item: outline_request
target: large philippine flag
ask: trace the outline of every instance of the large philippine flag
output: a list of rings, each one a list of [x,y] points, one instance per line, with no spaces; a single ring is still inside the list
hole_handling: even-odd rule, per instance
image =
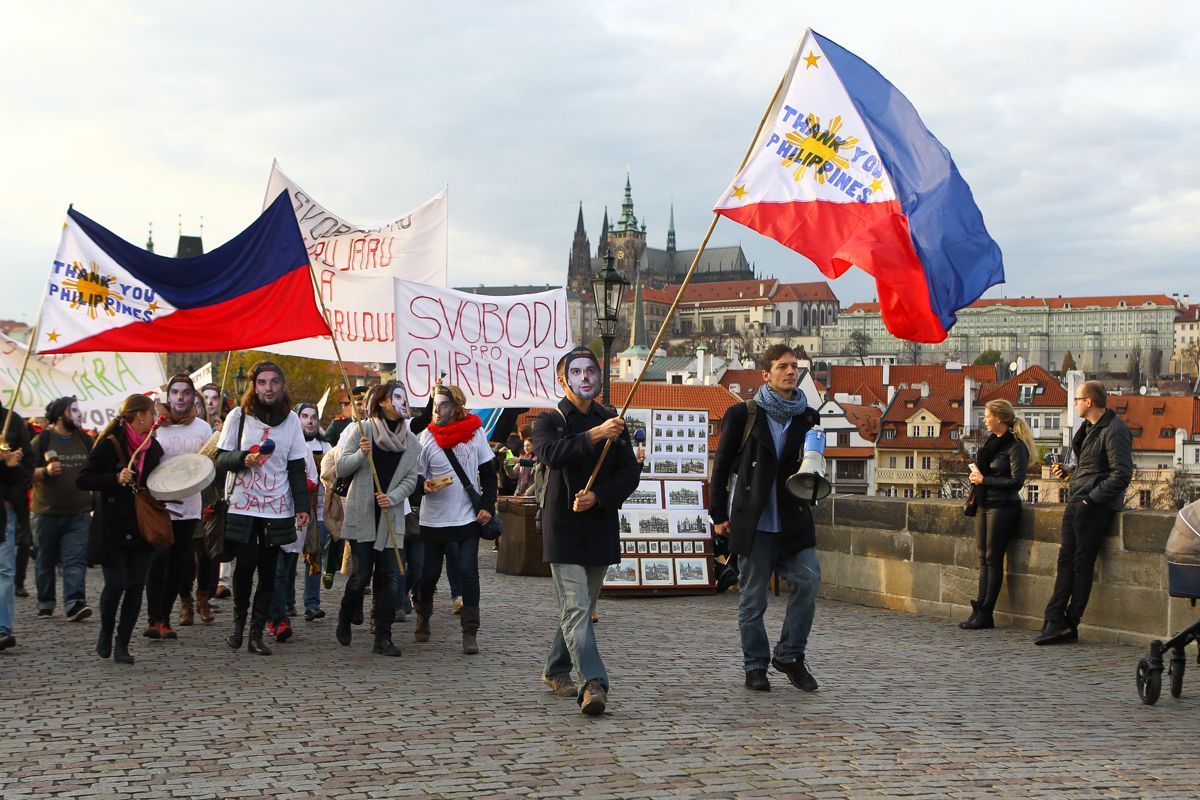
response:
[[[770,237],[810,258],[828,278],[837,278],[854,264],[875,277],[884,322],[892,334],[913,341],[935,343],[944,340],[958,312],[1004,278],[1000,249],[987,232],[979,209],[946,148],[929,132],[909,100],[865,61],[810,29],[803,38],[746,163],[716,204],[714,211]]]
[[[159,256],[127,242],[75,210],[70,209],[47,287],[37,331],[36,353],[65,353],[90,351],[187,352],[247,349],[329,332],[316,304],[307,254],[287,192],[282,192],[251,226],[225,244],[197,258],[175,259]]]

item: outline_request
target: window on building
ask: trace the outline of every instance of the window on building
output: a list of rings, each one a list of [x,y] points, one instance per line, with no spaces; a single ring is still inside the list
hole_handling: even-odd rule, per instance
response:
[[[793,310],[788,309],[787,314],[787,327],[794,327],[794,321]]]
[[[1029,484],[1027,488],[1027,501],[1030,503],[1039,503],[1039,486],[1036,484]]]
[[[911,488],[905,488],[903,491],[903,498],[912,498],[914,495],[914,490]]]
[[[905,469],[913,469],[915,460],[914,456],[906,456],[904,465]]]
[[[957,428],[950,430],[950,438],[953,440],[960,440],[960,432]]]
[[[736,317],[726,317],[723,322],[723,330],[727,333],[736,333],[737,329]]]
[[[865,475],[865,466],[863,461],[846,461],[838,460],[836,467],[836,475],[839,480],[863,480]]]
[[[883,439],[896,439],[896,429],[892,428],[888,428],[883,431]]]
[[[780,326],[780,313],[777,309],[774,314],[774,322],[776,326]]]
[[[1019,387],[1018,402],[1019,405],[1030,405],[1034,396],[1034,385],[1022,385]]]
[[[889,456],[888,461],[888,468],[896,468],[897,464],[897,456]]]
[[[714,323],[711,318],[707,318],[702,321],[702,331],[705,333],[714,333]]]
[[[845,447],[850,446],[850,431],[839,431],[836,435],[836,446]]]
[[[1152,502],[1152,494],[1151,490],[1143,489],[1138,491],[1139,507],[1144,508],[1151,508]]]
[[[919,495],[921,498],[926,499],[931,498],[932,494],[931,490],[927,489],[921,489]]]
[[[935,427],[929,424],[926,428],[926,436],[931,438],[935,436]]]
[[[1060,419],[1058,415],[1048,415],[1045,420],[1045,428],[1048,430],[1060,430]]]
[[[1041,418],[1036,415],[1031,415],[1028,419],[1030,427],[1036,437],[1040,424]]]

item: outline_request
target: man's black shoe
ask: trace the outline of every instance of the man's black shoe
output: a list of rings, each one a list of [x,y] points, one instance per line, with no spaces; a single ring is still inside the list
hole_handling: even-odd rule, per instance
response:
[[[315,608],[306,609],[304,616],[305,620],[309,622],[326,617],[326,613],[321,607],[313,607]]]
[[[794,661],[785,663],[773,657],[772,666],[778,671],[786,675],[790,683],[797,688],[807,692],[815,692],[818,688],[818,684],[815,678],[806,667],[803,656]]]
[[[770,683],[768,678],[766,669],[753,669],[746,672],[745,677],[745,687],[752,690],[759,691],[770,691]]]
[[[1040,646],[1073,642],[1078,640],[1077,630],[1065,621],[1052,623],[1047,623],[1033,643]]]
[[[67,611],[67,619],[76,622],[84,620],[92,615],[92,609],[82,602],[77,602]]]
[[[0,651],[10,648],[15,646],[17,642],[14,636],[9,633],[0,633]]]
[[[48,608],[40,608],[37,613],[37,617],[42,619],[51,618],[53,615],[53,610]]]
[[[14,592],[16,597],[26,598],[30,596],[26,588],[22,585],[15,586]]]

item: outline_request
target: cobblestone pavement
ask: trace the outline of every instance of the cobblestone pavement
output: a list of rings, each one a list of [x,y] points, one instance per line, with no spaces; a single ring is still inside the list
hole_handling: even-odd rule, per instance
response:
[[[774,672],[769,695],[743,689],[733,595],[602,600],[598,635],[613,681],[609,712],[599,719],[582,716],[572,700],[553,697],[538,680],[555,621],[549,580],[496,575],[490,552],[484,560],[482,654],[463,656],[456,621],[442,601],[435,613],[432,643],[412,643],[411,623],[397,626],[402,659],[373,656],[365,627],[348,650],[334,643],[333,619],[297,624],[297,636],[268,659],[229,651],[222,641],[231,620],[228,600],[214,625],[182,629],[176,643],[135,639],[136,666],[122,667],[93,655],[96,617],[81,623],[35,619],[34,599],[17,600],[17,648],[0,653],[0,706],[6,711],[0,748],[0,797],[433,797],[772,797],[1079,797],[1196,796],[1195,760],[1200,729],[1200,682],[1150,708],[1140,704],[1133,680],[1139,649],[1088,643],[1056,648],[1034,648],[1027,631],[962,632],[946,621],[822,601],[808,653],[822,690],[804,695]],[[324,606],[334,609],[345,579],[341,576]],[[778,630],[780,602],[768,612],[771,630]],[[89,598],[98,599],[99,574],[90,575]]]

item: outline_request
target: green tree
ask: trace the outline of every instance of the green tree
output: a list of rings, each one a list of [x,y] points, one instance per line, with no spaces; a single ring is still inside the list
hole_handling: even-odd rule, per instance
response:
[[[1002,355],[998,350],[992,349],[988,349],[981,352],[979,356],[974,360],[973,365],[989,366],[999,364],[1003,361]]]

